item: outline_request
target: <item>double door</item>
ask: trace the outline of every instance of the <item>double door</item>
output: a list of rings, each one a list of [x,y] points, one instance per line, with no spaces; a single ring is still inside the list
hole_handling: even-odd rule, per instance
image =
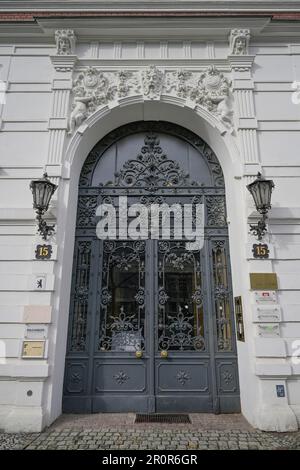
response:
[[[222,228],[216,229],[205,230],[204,246],[195,250],[188,250],[186,240],[169,239],[125,240],[99,240],[87,231],[79,233],[76,239],[72,296],[72,315],[69,326],[69,338],[65,378],[64,411],[98,412],[239,412],[239,397],[227,231]]]

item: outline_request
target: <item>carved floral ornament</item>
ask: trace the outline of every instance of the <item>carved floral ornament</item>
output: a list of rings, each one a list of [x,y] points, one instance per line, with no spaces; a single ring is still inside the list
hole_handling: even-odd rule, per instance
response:
[[[86,118],[100,107],[109,103],[129,96],[140,95],[149,100],[159,100],[161,95],[165,95],[183,98],[195,105],[201,106],[216,116],[228,127],[232,127],[232,107],[231,82],[213,65],[202,72],[196,72],[181,70],[170,71],[159,69],[154,64],[145,69],[138,71],[128,71],[124,70],[111,72],[105,72],[96,67],[89,67],[83,71],[79,72],[73,83],[73,104],[69,122],[69,134],[72,134],[75,130]]]

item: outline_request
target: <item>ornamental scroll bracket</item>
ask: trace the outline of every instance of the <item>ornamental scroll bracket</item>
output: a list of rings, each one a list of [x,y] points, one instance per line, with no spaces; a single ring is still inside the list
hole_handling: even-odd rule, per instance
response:
[[[214,66],[210,66],[201,72],[193,72],[180,69],[175,71],[165,71],[152,65],[147,68],[139,71],[103,71],[96,67],[88,67],[77,75],[73,83],[73,102],[69,122],[69,134],[73,134],[76,128],[90,115],[102,106],[127,97],[139,95],[145,100],[159,100],[163,94],[183,99],[195,106],[200,106],[214,115],[228,128],[232,128],[233,108],[232,104],[231,83],[229,79]]]

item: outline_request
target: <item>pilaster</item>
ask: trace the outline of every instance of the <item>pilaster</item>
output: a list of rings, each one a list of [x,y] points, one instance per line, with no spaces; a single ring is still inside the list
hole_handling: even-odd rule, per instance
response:
[[[54,70],[54,74],[52,84],[52,105],[48,128],[49,130],[49,143],[46,170],[48,174],[57,185],[61,175],[61,165],[63,154],[64,145],[66,133],[68,129],[68,116],[70,104],[70,96],[72,88],[72,78],[75,65],[77,61],[77,57],[74,53],[75,43],[75,37],[73,31],[64,31],[58,30],[55,34],[57,42],[57,49],[56,54],[50,57]],[[68,43],[65,47],[65,43],[61,44],[62,38]]]
[[[259,168],[260,163],[257,140],[257,120],[255,116],[254,96],[253,95],[254,85],[251,71],[255,56],[243,55],[239,56],[231,55],[228,58],[231,70],[233,91],[235,102],[236,126],[240,147],[240,151],[243,158],[245,169],[245,173],[251,175],[255,175]]]

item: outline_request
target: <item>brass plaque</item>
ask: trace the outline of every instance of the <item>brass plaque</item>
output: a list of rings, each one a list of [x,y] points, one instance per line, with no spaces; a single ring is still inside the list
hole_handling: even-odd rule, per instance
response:
[[[44,357],[45,345],[45,341],[29,341],[25,340],[27,341],[23,341],[22,353],[22,357],[25,358],[42,358]]]
[[[276,273],[250,273],[250,281],[251,289],[254,290],[277,290],[278,288],[277,275]]]
[[[234,297],[235,313],[236,323],[236,328],[237,340],[243,342],[245,341],[244,328],[243,313],[242,298],[243,297],[239,296],[238,297]]]

